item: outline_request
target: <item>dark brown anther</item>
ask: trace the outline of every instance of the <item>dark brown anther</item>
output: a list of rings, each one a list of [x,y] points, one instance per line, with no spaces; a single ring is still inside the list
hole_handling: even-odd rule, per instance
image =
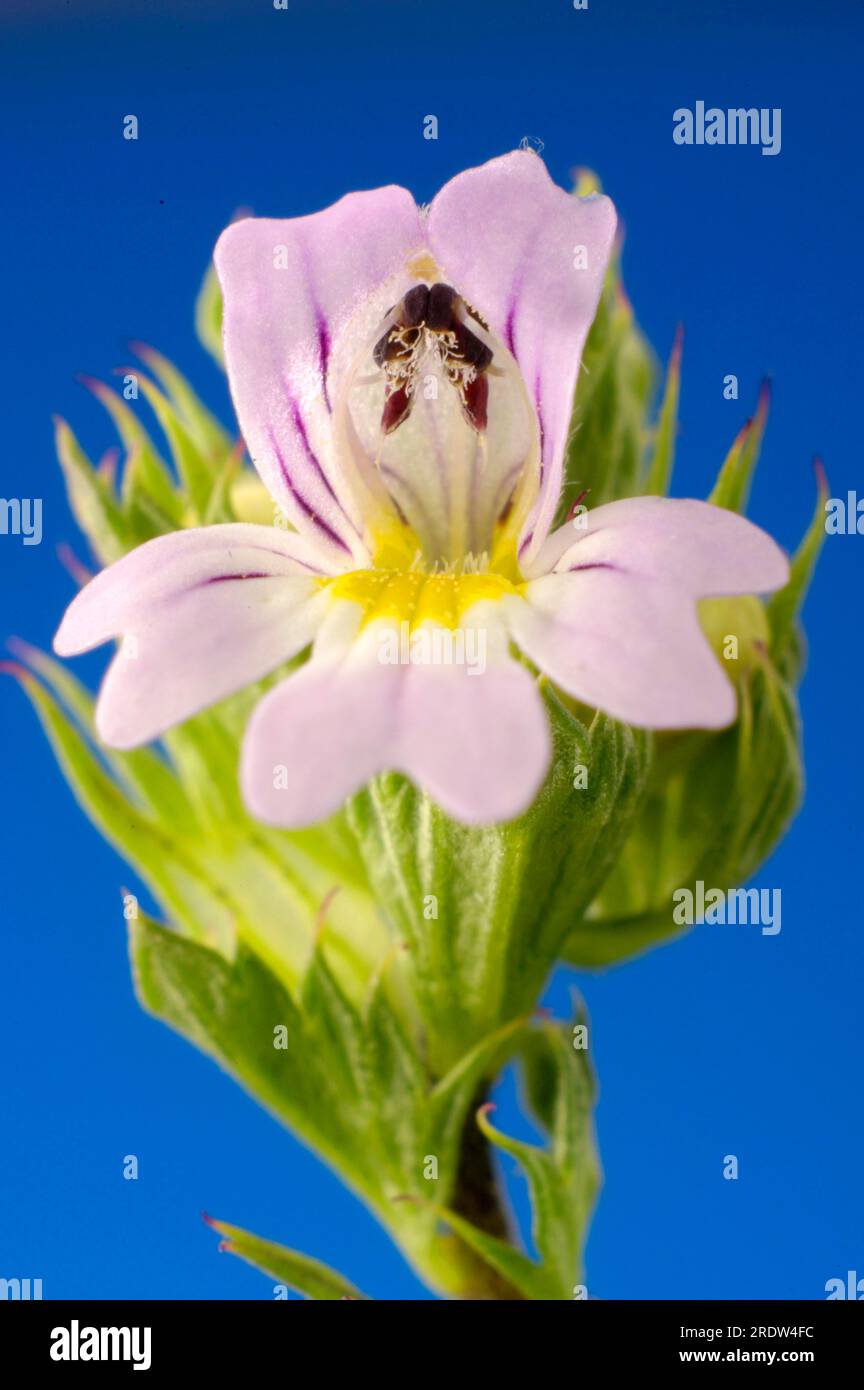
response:
[[[451,326],[454,315],[454,305],[456,298],[456,291],[450,286],[440,282],[433,285],[429,291],[426,324],[430,331],[438,333],[447,331]]]
[[[408,362],[419,341],[421,331],[420,327],[401,328],[397,326],[389,329],[378,342],[373,350],[373,355],[376,365],[383,368],[387,363]]]
[[[430,292],[426,285],[418,284],[406,293],[402,302],[401,322],[407,327],[418,327],[423,325],[427,318]]]
[[[381,369],[387,359],[387,352],[390,341],[390,334],[391,330],[388,329],[377,342],[373,350],[373,357],[376,364]]]
[[[466,326],[462,309],[484,327],[482,319],[460,300],[453,286],[438,281],[430,287],[421,283],[412,287],[389,315],[390,324],[373,349],[374,360],[385,376],[385,396],[381,420],[382,434],[391,434],[409,417],[412,408],[415,383],[424,347],[434,344],[450,384],[457,390],[465,417],[475,431],[482,434],[487,424],[489,386],[485,374],[493,359],[492,349]]]
[[[471,365],[480,373],[487,369],[493,358],[493,351],[468,328],[458,320],[454,320],[453,329],[457,343],[457,351],[455,355]]]

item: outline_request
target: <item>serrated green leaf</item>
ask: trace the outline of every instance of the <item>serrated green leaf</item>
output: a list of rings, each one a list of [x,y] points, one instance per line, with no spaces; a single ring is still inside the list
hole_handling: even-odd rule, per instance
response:
[[[536,1030],[525,1040],[524,1051],[535,1071],[532,1083],[534,1098],[548,1128],[550,1141],[547,1149],[508,1137],[491,1125],[485,1110],[478,1115],[478,1125],[492,1144],[517,1159],[528,1178],[531,1191],[534,1243],[540,1260],[560,1299],[571,1298],[573,1285],[579,1281],[583,1243],[599,1184],[599,1172],[592,1123],[593,1082],[586,1051],[573,1049],[564,1030],[548,1024]]]
[[[280,1283],[314,1301],[334,1301],[338,1300],[367,1301],[366,1296],[340,1274],[316,1259],[254,1235],[236,1226],[208,1218],[208,1223],[223,1236],[222,1249],[245,1260]]]
[[[329,1033],[325,1015],[317,1006],[307,1012],[261,959],[240,941],[233,962],[142,917],[130,924],[130,947],[136,991],[142,1006],[187,1038],[225,1069],[262,1104],[312,1146],[377,1213],[421,1272],[442,1287],[459,1267],[458,1252],[453,1252],[453,1272],[441,1257],[434,1213],[418,1202],[396,1201],[399,1194],[422,1182],[423,1097],[426,1091],[425,1074],[398,1020],[388,1010],[383,992],[379,992],[364,1023],[369,1095],[359,1103],[355,1087],[344,1089],[344,1069],[334,1065],[335,1050],[344,1044]]]
[[[257,1100],[310,1143],[360,1191],[376,1196],[377,1184],[361,1169],[362,1149],[356,1129],[356,1116],[341,1096],[318,1038],[287,990],[268,967],[241,942],[232,961],[141,916],[130,924],[130,951],[136,990],[142,1006],[185,1036],[251,1091]]]

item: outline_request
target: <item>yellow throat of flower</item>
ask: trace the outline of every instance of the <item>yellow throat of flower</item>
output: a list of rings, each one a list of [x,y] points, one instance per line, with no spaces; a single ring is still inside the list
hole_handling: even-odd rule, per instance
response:
[[[504,575],[496,572],[427,573],[417,570],[362,569],[349,572],[323,583],[331,598],[357,603],[361,608],[363,625],[382,619],[408,623],[413,630],[427,621],[449,629],[457,628],[468,610],[479,601],[496,601],[508,594],[517,592],[518,586]]]

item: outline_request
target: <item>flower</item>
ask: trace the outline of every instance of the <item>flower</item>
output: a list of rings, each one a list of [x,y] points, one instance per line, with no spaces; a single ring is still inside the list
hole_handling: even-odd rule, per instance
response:
[[[95,724],[106,745],[132,748],[311,649],[307,660],[260,699],[245,734],[240,776],[252,814],[270,823],[297,827],[325,817],[378,772],[395,769],[409,775],[450,814],[472,824],[510,819],[530,806],[549,767],[550,737],[534,666],[570,696],[626,722],[651,728],[722,727],[735,717],[735,694],[698,623],[697,599],[769,591],[786,584],[788,562],[771,538],[741,517],[701,502],[651,497],[613,501],[549,531],[561,496],[563,459],[581,353],[598,301],[615,229],[615,211],[606,197],[573,198],[552,183],[539,156],[521,149],[456,176],[425,210],[398,186],[350,194],[322,213],[290,220],[244,219],[225,230],[214,253],[224,297],[224,345],[230,384],[244,440],[284,525],[225,524],[180,531],[149,541],[96,576],[72,602],[55,637],[55,651],[66,656],[123,637],[100,691]]]

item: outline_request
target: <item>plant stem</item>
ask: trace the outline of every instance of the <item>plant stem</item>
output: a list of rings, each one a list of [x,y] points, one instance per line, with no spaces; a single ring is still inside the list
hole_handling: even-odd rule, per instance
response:
[[[459,1163],[452,1201],[453,1210],[488,1235],[512,1243],[514,1235],[513,1223],[494,1167],[490,1145],[475,1121],[477,1110],[488,1100],[489,1086],[485,1082],[479,1089],[466,1114],[462,1131]],[[471,1270],[471,1293],[465,1296],[478,1300],[518,1301],[523,1299],[523,1295],[487,1264],[462,1245],[465,1266]]]

